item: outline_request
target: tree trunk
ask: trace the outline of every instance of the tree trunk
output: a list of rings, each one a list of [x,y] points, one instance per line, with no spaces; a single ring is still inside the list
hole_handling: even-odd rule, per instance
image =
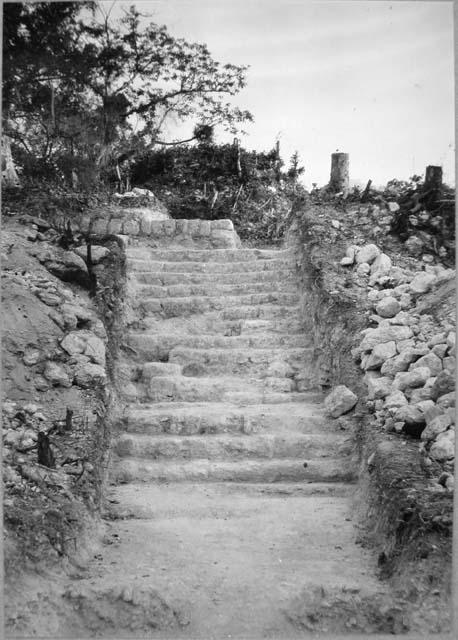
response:
[[[336,193],[342,192],[347,196],[349,189],[349,154],[337,152],[332,154],[331,159],[331,173],[329,187],[330,191]]]
[[[10,137],[6,135],[2,135],[1,141],[2,171],[2,180],[5,186],[20,186],[19,178],[13,160],[11,150],[11,141]]]

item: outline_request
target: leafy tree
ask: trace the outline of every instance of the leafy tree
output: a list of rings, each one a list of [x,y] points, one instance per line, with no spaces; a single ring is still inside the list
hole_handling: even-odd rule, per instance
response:
[[[253,120],[251,114],[228,103],[226,97],[234,95],[245,86],[246,67],[220,63],[214,60],[205,44],[190,43],[181,38],[174,38],[165,27],[148,20],[133,6],[118,19],[113,20],[100,4],[89,2],[36,2],[4,4],[4,118],[8,132],[30,155],[47,160],[58,155],[85,158],[99,168],[105,168],[159,142],[165,124],[172,118],[176,121],[194,119],[199,123],[191,139],[200,139],[218,124],[235,133],[245,121]]]
[[[295,151],[290,160],[290,166],[287,172],[287,176],[294,182],[297,181],[298,177],[304,173],[305,169],[300,166],[300,160],[299,156],[298,151]]]

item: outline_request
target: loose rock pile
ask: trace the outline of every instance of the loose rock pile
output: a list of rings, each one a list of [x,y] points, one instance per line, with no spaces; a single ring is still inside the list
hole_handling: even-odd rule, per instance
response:
[[[456,355],[454,318],[451,314],[440,319],[424,312],[426,296],[453,295],[452,283],[456,272],[439,265],[423,265],[425,270],[417,271],[393,265],[390,257],[373,244],[362,246],[351,245],[339,264],[354,268],[356,281],[367,288],[367,296],[373,311],[369,316],[370,326],[362,331],[362,338],[359,345],[353,349],[352,354],[365,373],[364,378],[367,388],[366,405],[375,415],[377,425],[389,432],[407,435],[421,440],[420,449],[425,467],[436,480],[436,489],[440,491],[453,490],[453,478],[455,447],[455,377]],[[339,385],[325,401],[330,408],[330,415],[336,417],[350,410],[356,403],[344,404],[349,395],[349,390]]]

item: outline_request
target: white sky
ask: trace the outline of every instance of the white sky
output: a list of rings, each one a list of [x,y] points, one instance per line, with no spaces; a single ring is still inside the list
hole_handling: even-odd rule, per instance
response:
[[[445,2],[341,0],[313,2],[298,0],[133,0],[116,4],[114,12],[133,3],[141,10],[151,13],[154,21],[167,26],[172,35],[207,44],[214,58],[221,62],[250,65],[246,87],[235,99],[236,103],[252,112],[256,121],[246,126],[249,135],[241,140],[247,149],[270,150],[279,134],[285,164],[297,148],[306,169],[304,182],[324,184],[329,180],[330,154],[338,149],[350,153],[350,178],[364,182],[372,178],[375,184],[383,184],[391,178],[407,178],[414,173],[423,173],[427,164],[443,165],[445,182],[454,183],[454,77],[453,2]],[[219,142],[228,140],[220,135]]]

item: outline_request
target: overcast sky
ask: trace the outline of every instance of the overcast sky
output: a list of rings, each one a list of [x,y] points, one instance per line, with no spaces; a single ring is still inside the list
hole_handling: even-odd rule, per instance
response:
[[[154,21],[166,25],[173,35],[207,44],[213,56],[219,61],[250,65],[246,87],[236,98],[236,103],[254,113],[255,122],[247,126],[248,133],[241,144],[250,149],[269,150],[279,135],[282,155],[287,162],[294,151],[298,150],[306,169],[305,184],[325,183],[329,180],[330,154],[338,149],[350,153],[351,178],[364,182],[371,177],[376,185],[394,177],[407,178],[414,173],[423,173],[427,164],[442,164],[446,182],[454,183],[454,79],[453,2],[328,1],[280,0],[135,0],[138,9],[152,13]],[[117,3],[117,7],[130,5],[131,1]]]

